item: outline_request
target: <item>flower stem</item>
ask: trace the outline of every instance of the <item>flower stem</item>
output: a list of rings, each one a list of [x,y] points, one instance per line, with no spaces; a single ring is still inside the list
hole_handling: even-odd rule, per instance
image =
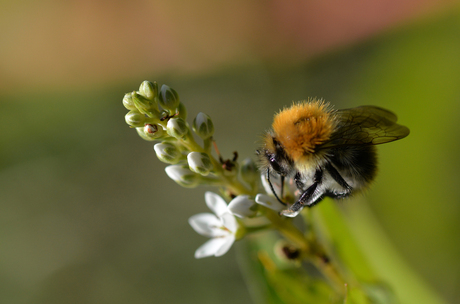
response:
[[[265,215],[272,223],[275,228],[279,231],[288,239],[292,242],[303,252],[310,252],[310,246],[308,242],[305,238],[303,234],[298,228],[294,226],[291,220],[286,218],[281,217],[280,215],[271,209],[265,208]]]
[[[328,256],[316,237],[312,237],[306,238],[304,234],[296,227],[294,225],[290,219],[284,218],[272,210],[267,208],[265,215],[272,223],[274,227],[296,246],[299,248],[302,253],[302,258],[306,261],[308,261],[315,265],[315,266],[331,284],[338,294],[344,295],[346,291],[345,286],[346,282],[335,265],[329,260]]]

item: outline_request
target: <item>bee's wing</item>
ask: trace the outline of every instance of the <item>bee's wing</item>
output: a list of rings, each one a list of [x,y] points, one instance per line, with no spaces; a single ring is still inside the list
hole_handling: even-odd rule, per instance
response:
[[[339,110],[336,113],[337,121],[337,125],[336,129],[331,136],[330,140],[323,144],[320,148],[327,148],[346,145],[374,145],[381,144],[397,140],[405,137],[410,133],[407,127],[397,124],[397,116],[392,112],[382,108],[374,106],[361,106],[355,108]]]

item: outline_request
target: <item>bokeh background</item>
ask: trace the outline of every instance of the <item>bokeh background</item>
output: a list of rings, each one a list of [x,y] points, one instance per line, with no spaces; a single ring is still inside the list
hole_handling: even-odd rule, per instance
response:
[[[212,116],[216,129],[215,137],[225,158],[236,150],[243,157],[253,157],[260,134],[269,127],[275,111],[294,101],[320,96],[340,108],[369,104],[385,107],[397,112],[401,122],[411,128],[411,135],[404,140],[379,147],[380,161],[379,177],[365,199],[373,214],[368,219],[378,224],[387,238],[386,247],[390,247],[420,281],[447,303],[456,303],[460,297],[460,189],[459,185],[460,53],[460,7],[458,1],[437,0],[313,1],[209,1],[61,1],[0,1],[0,303],[251,303],[251,295],[238,268],[234,249],[221,258],[193,259],[194,250],[205,240],[189,227],[187,220],[193,214],[207,211],[203,197],[206,188],[183,189],[167,178],[163,164],[155,156],[152,143],[143,141],[124,122],[125,111],[121,102],[124,93],[136,90],[143,80],[164,82],[178,91],[189,112],[190,121],[200,111]],[[351,200],[345,203],[356,208],[358,203]]]

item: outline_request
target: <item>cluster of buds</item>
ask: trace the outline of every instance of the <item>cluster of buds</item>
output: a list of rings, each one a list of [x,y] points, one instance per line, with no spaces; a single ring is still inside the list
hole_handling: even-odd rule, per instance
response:
[[[144,81],[140,86],[139,90],[125,94],[123,104],[129,111],[125,117],[126,123],[136,130],[141,138],[150,141],[158,141],[153,147],[159,160],[170,165],[166,169],[167,175],[180,185],[186,187],[194,187],[203,184],[219,186],[227,190],[228,197],[244,193],[250,193],[255,194],[258,186],[258,171],[254,162],[249,159],[244,160],[241,165],[237,163],[236,159],[224,161],[219,154],[217,160],[212,154],[214,127],[212,120],[209,116],[201,112],[196,115],[191,126],[187,122],[187,111],[178,94],[175,90],[166,85],[162,85],[160,89],[156,82]],[[198,144],[195,138],[199,138],[203,141],[202,145]],[[238,180],[242,176],[243,183]]]
[[[157,82],[144,81],[140,86],[139,90],[124,95],[123,104],[127,110],[131,110],[125,115],[125,120],[127,124],[136,129],[138,133],[143,139],[151,141],[158,140],[166,140],[171,137],[184,137],[186,129],[184,126],[186,125],[185,121],[187,114],[186,109],[180,101],[178,93],[164,84],[159,91]]]

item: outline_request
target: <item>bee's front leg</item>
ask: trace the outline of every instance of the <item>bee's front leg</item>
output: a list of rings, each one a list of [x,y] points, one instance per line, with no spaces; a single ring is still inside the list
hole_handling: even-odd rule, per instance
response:
[[[318,186],[322,183],[323,172],[321,168],[316,170],[314,179],[314,183],[305,190],[301,195],[297,201],[286,210],[281,211],[281,215],[288,217],[294,217],[306,206],[310,207],[321,201],[325,194],[323,190],[320,190]]]

